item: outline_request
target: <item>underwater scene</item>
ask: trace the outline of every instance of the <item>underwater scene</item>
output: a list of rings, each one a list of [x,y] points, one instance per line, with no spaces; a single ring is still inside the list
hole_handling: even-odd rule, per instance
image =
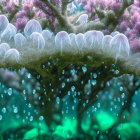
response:
[[[0,140],[140,140],[140,0],[0,0]]]

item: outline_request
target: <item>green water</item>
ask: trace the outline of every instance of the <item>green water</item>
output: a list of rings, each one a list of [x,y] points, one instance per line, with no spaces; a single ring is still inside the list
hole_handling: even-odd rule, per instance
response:
[[[40,99],[40,84],[37,88],[32,85],[37,82],[30,73],[26,71],[22,82],[23,90],[23,94],[16,90],[8,87],[1,82],[0,87],[0,139],[5,140],[16,140],[20,139],[27,140],[65,140],[69,139],[73,140],[78,139],[97,140],[95,139],[108,140],[113,140],[117,139],[126,140],[140,140],[140,106],[139,101],[140,97],[139,92],[140,92],[138,87],[136,91],[133,90],[134,94],[131,98],[131,101],[125,109],[120,113],[123,107],[127,104],[128,91],[128,86],[124,85],[123,79],[127,77],[129,81],[131,88],[134,87],[132,83],[135,77],[130,75],[125,75],[117,78],[113,78],[106,83],[106,87],[104,90],[100,90],[97,96],[97,100],[91,104],[87,109],[86,106],[91,99],[85,100],[82,95],[80,99],[80,92],[76,91],[76,87],[72,86],[71,89],[66,89],[67,94],[62,98],[56,98],[56,101],[53,102],[53,109],[48,102],[48,109],[39,106],[34,104],[36,101],[43,104],[43,100]],[[85,86],[83,94],[84,93],[90,96],[91,89],[91,85],[96,89],[98,78],[98,74],[93,73],[93,77],[89,80],[95,80]],[[81,118],[78,118],[78,103],[82,100],[86,101],[79,107],[84,111]],[[62,82],[62,87],[59,87],[60,90],[66,87],[67,82]],[[48,110],[53,111],[49,114],[42,115],[41,111],[49,113]],[[137,83],[136,88],[140,84],[138,76],[137,79]],[[27,97],[34,98],[34,100],[27,100]],[[51,115],[54,118],[46,118]],[[73,68],[70,72],[74,73]],[[38,94],[37,98],[33,97]],[[83,72],[86,73],[86,71]]]

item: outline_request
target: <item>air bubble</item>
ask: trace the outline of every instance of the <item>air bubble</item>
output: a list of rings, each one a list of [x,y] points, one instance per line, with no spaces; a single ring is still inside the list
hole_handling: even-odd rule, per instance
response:
[[[58,96],[56,99],[56,103],[59,104],[60,102],[60,98]]]
[[[45,117],[41,116],[39,118],[40,121],[44,120],[44,118]]]
[[[122,57],[127,56],[129,56],[130,52],[130,48],[129,43],[127,37],[123,34],[120,33],[120,34],[115,35],[111,41],[110,43],[112,55],[115,56],[116,61],[118,57],[119,56],[124,56]]]
[[[74,93],[75,90],[75,86],[72,86],[71,89]]]
[[[0,122],[2,119],[2,115],[0,115]]]
[[[96,84],[96,80],[92,80],[91,83],[94,87]]]
[[[109,35],[107,35],[103,37],[102,42],[102,50],[106,51],[104,52],[109,52],[110,50],[110,43],[113,37]]]
[[[97,77],[97,74],[95,73],[94,72],[93,76],[96,80]]]
[[[85,40],[85,41],[87,44],[88,48],[97,48],[98,49],[102,47],[102,40],[104,36],[104,34],[100,31],[92,30],[94,31],[89,31],[84,34]]]
[[[58,48],[61,53],[61,57],[62,55],[62,51],[66,50],[70,44],[70,39],[68,33],[64,31],[61,31],[57,33],[55,37],[55,44],[57,48]]]
[[[48,30],[43,30],[42,32],[42,36],[43,36],[45,41],[50,42],[48,41],[52,41],[53,35],[53,33]]]
[[[10,48],[9,44],[5,43],[1,43],[3,44],[0,44],[0,57],[3,57],[5,55],[6,51],[8,51]]]
[[[2,112],[5,113],[6,113],[6,108],[4,108],[6,107],[2,108]]]
[[[88,22],[88,15],[86,14],[82,14],[82,16],[81,14],[76,22],[77,23],[84,24]]]
[[[65,83],[63,81],[62,86],[63,89],[65,87]]]
[[[137,107],[136,106],[136,103],[134,101],[132,104],[133,108]]]
[[[85,46],[85,39],[83,34],[82,33],[78,33],[80,34],[77,34],[75,38],[76,44],[79,50],[82,51],[82,50]]]

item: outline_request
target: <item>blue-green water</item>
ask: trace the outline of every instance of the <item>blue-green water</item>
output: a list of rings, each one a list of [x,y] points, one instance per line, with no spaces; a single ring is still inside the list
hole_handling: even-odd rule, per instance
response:
[[[112,78],[105,83],[105,88],[103,88],[102,82],[99,87],[98,94],[92,97],[97,99],[89,105],[90,99],[88,98],[91,94],[95,92],[98,83],[98,79],[102,72],[95,73],[93,70],[88,78],[89,79],[85,85],[84,78],[81,82],[81,85],[73,86],[69,89],[67,85],[72,78],[75,84],[79,75],[78,70],[71,68],[70,72],[62,71],[61,80],[59,79],[61,87],[58,88],[61,92],[64,88],[66,93],[64,97],[55,97],[56,101],[52,101],[53,105],[50,106],[51,98],[47,105],[43,105],[44,101],[41,97],[41,86],[34,78],[30,73],[25,70],[24,74],[19,71],[15,73],[20,77],[19,83],[23,90],[21,90],[10,88],[1,81],[0,86],[0,131],[1,139],[8,140],[22,139],[47,140],[56,139],[60,140],[67,139],[101,139],[106,140],[110,139],[113,140],[117,139],[126,140],[132,139],[136,140],[140,138],[140,106],[139,102],[140,98],[140,92],[139,88],[140,82],[140,78],[132,75],[124,75],[116,78]],[[84,90],[83,92],[77,90],[82,85]],[[134,92],[131,98],[128,99],[130,92]],[[84,71],[82,66],[81,70],[86,77],[86,71]],[[79,110],[83,113],[79,119]],[[41,107],[40,104],[41,104],[46,107]],[[58,95],[62,93],[58,91]],[[46,114],[42,114],[42,112],[46,112]],[[44,92],[43,94],[48,94]],[[53,118],[48,118],[51,116]],[[80,107],[78,106],[80,103]]]

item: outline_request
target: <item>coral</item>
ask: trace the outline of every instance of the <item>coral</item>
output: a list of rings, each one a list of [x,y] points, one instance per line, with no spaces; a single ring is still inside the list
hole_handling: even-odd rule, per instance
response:
[[[134,0],[134,4],[133,1],[129,1],[125,0],[123,4],[121,0],[117,1],[118,0],[107,0],[109,1],[104,0],[100,1],[96,0],[96,1],[89,0],[85,1],[83,0],[82,3],[89,16],[94,20],[95,19],[99,19],[97,18],[103,19],[107,13],[108,10],[112,10],[114,13],[118,15],[119,10],[121,13],[122,11],[120,10],[124,10],[124,13],[120,15],[122,16],[117,16],[119,22],[115,22],[118,24],[116,26],[114,22],[113,25],[113,30],[117,30],[125,34],[128,38],[131,45],[132,51],[137,51],[139,50],[137,46],[135,49],[135,44],[131,43],[135,39],[140,37],[139,31],[140,13],[139,2],[138,0]],[[110,27],[107,23],[106,30],[110,30]],[[130,8],[125,8],[123,7],[127,6]],[[114,20],[112,19],[114,21],[109,21],[111,22],[115,21],[115,17]]]
[[[46,0],[20,1],[15,2],[7,0],[1,2],[0,11],[0,67],[20,71],[19,74],[21,78],[25,78],[25,80],[20,82],[24,85],[30,79],[32,79],[32,85],[28,85],[31,92],[14,85],[6,84],[9,86],[13,86],[19,91],[26,102],[31,102],[35,108],[40,109],[35,112],[37,117],[40,120],[44,120],[48,127],[51,134],[56,135],[62,138],[73,138],[76,133],[78,133],[76,137],[84,139],[87,138],[91,139],[93,133],[97,139],[107,131],[112,131],[114,127],[123,122],[129,120],[129,117],[122,119],[123,114],[126,110],[130,112],[130,107],[132,102],[132,98],[135,92],[139,88],[138,79],[136,76],[140,76],[140,59],[139,46],[140,30],[140,20],[139,16],[140,12],[138,0],[133,1],[125,0],[73,0]],[[94,104],[98,101],[100,97],[109,86],[111,82],[109,81],[112,79],[113,83],[112,87],[115,86],[113,77],[118,77],[120,85],[121,84],[126,86],[125,93],[122,93],[123,89],[118,92],[115,88],[110,89],[114,91],[110,100],[116,99],[116,94],[121,93],[122,99],[118,98],[120,104],[121,100],[124,105],[120,105],[118,112],[118,120],[116,121],[110,116],[107,114],[103,114],[106,119],[107,125],[105,126],[100,125],[102,119],[101,115],[96,115],[91,117],[91,123],[97,122],[98,125],[88,127],[83,129],[81,124],[84,113]],[[62,104],[70,100],[76,105],[71,108],[76,111],[77,122],[74,119],[73,127],[69,128],[70,120],[62,120],[63,109]],[[25,138],[29,138],[29,135],[35,133],[35,138],[37,135],[37,128],[34,128],[25,134]],[[85,11],[76,13],[76,8],[84,6],[83,7]],[[6,113],[6,108],[2,108],[3,112]],[[89,134],[87,130],[93,128]],[[134,74],[134,76],[126,75],[127,74]],[[122,81],[125,79],[130,79],[127,81]],[[131,84],[126,83],[131,80]],[[21,68],[25,68],[29,71],[24,70]],[[126,96],[126,101],[124,100],[124,96]],[[104,136],[108,137],[109,133]],[[98,104],[98,108],[100,108],[100,104]],[[30,116],[29,120],[33,120]],[[99,128],[101,135],[99,135]],[[38,99],[36,102],[33,100]],[[26,77],[26,72],[28,76]]]
[[[74,57],[80,56],[88,54],[92,56],[96,54],[100,58],[104,57],[104,61],[109,58],[116,62],[117,61],[123,63],[123,67],[121,64],[120,66],[124,70],[131,65],[133,65],[133,59],[135,58],[135,54],[131,53],[130,48],[130,46],[127,38],[124,34],[120,33],[115,34],[117,35],[109,36],[111,37],[104,35],[101,31],[91,30],[93,31],[88,31],[83,34],[82,33],[76,34],[69,34],[65,31],[59,31],[53,39],[52,35],[54,34],[47,30],[42,30],[42,28],[39,22],[33,19],[33,20],[28,21],[24,29],[24,34],[18,33],[16,35],[16,30],[15,26],[10,23],[7,26],[3,32],[2,31],[1,37],[2,41],[6,41],[12,49],[8,50],[5,54],[5,56],[3,52],[3,60],[1,64],[3,66],[8,63],[12,65],[20,65],[18,66],[23,67],[26,65],[31,65],[29,64],[42,59],[47,62],[48,56],[55,56],[56,54],[60,57],[61,56],[65,59],[65,54],[70,54]],[[110,38],[108,43],[104,48],[104,42],[106,38]],[[133,72],[138,74],[139,72],[138,68],[136,72],[133,68],[128,71],[129,72]],[[137,64],[133,66],[135,66],[136,67],[138,67]],[[11,47],[10,44],[14,44]],[[138,58],[136,64],[139,60]],[[129,59],[131,60],[129,63]],[[101,62],[96,62],[99,63]]]

